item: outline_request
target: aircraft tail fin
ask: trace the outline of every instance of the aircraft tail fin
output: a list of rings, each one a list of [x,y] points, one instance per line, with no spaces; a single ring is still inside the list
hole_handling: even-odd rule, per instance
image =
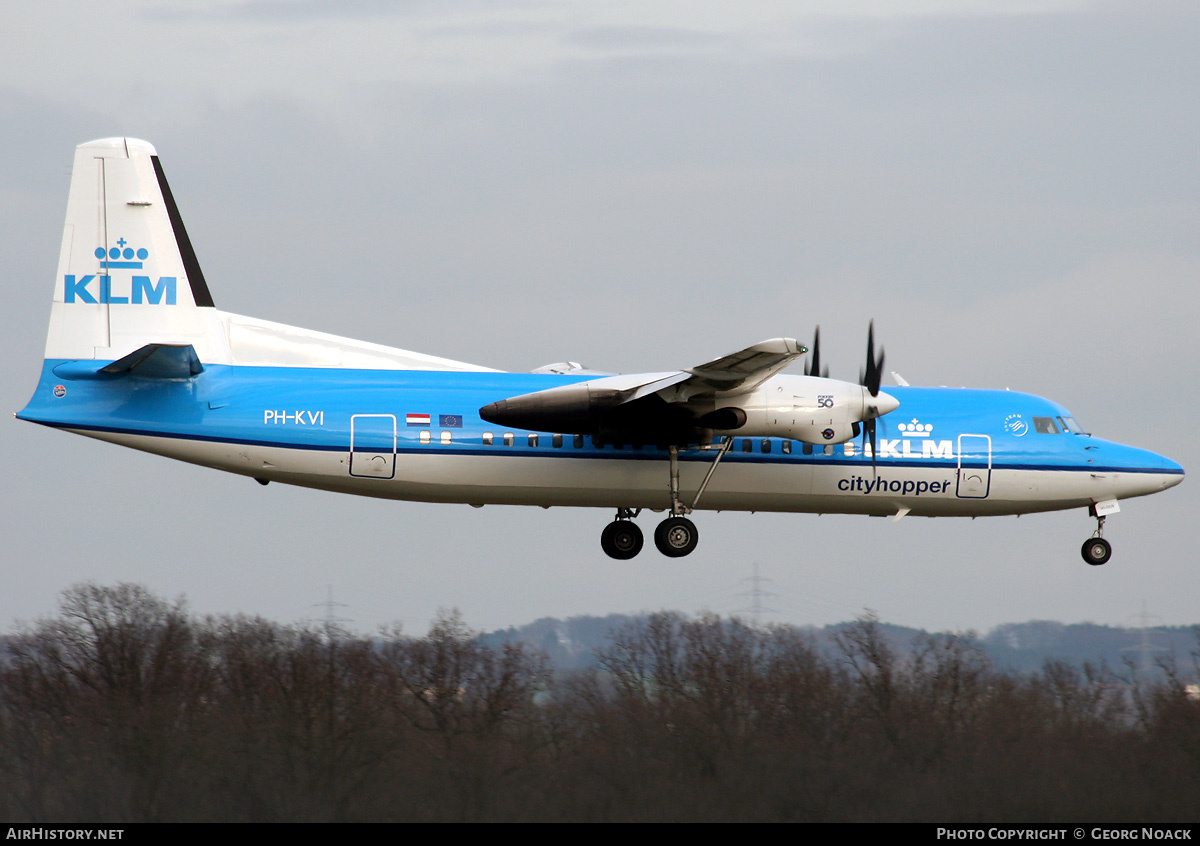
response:
[[[110,379],[117,371],[141,377],[186,378],[199,373],[194,364],[422,370],[490,370],[477,365],[232,314],[217,310],[154,147],[144,140],[120,137],[100,139],[79,145],[76,150],[44,358],[56,376],[43,375],[53,388],[55,378]],[[138,365],[110,370],[108,364],[127,360]]]
[[[45,356],[56,360],[118,360],[151,343],[194,348],[201,360],[226,360],[227,343],[215,306],[153,145],[134,138],[108,138],[84,143],[76,149]]]

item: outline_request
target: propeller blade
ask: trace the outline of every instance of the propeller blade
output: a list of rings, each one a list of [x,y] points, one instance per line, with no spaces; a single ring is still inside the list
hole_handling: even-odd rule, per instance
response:
[[[863,435],[864,439],[864,450],[868,439],[871,447],[871,457],[873,478],[877,474],[876,451],[876,418],[870,418],[863,421],[864,427]]]
[[[867,388],[869,393],[873,396],[877,396],[879,392],[885,357],[882,348],[877,359],[874,353],[873,320],[869,323],[866,370],[860,370],[860,384]]]
[[[885,356],[882,347],[877,358],[874,349],[874,319],[869,322],[866,367],[860,371],[860,383],[873,398],[879,396]],[[867,409],[871,414],[863,423],[863,444],[864,452],[869,439],[871,450],[872,472],[874,477],[877,473],[876,438],[876,419],[881,411],[879,405],[870,405]],[[893,399],[891,407],[896,405]]]
[[[804,374],[810,376],[818,376],[822,378],[828,378],[829,374],[828,367],[825,367],[822,373],[820,363],[820,330],[818,325],[815,329],[813,343],[811,349],[811,354],[805,365]]]

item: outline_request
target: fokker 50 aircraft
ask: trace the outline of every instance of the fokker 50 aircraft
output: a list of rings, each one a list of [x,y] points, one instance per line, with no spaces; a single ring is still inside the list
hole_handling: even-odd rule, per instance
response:
[[[697,508],[886,515],[951,516],[1014,515],[1071,508],[1086,509],[1098,525],[1081,550],[1088,564],[1104,564],[1112,553],[1102,529],[1121,499],[1155,493],[1182,482],[1183,468],[1163,456],[1087,435],[1064,407],[1035,396],[1006,391],[880,386],[883,362],[869,331],[866,366],[858,384],[834,380],[821,371],[816,340],[804,376],[780,373],[809,350],[790,338],[772,339],[686,370],[628,375],[601,374],[568,362],[525,373],[511,373],[218,311],[152,145],[136,139],[112,138],[82,144],[76,152],[42,373],[35,394],[18,418],[249,477],[369,496],[448,503],[589,506],[616,510],[600,539],[604,552],[617,559],[633,558],[644,543],[634,518],[644,509],[670,512],[655,530],[655,544],[667,557],[685,556],[697,546],[697,529],[687,515]]]

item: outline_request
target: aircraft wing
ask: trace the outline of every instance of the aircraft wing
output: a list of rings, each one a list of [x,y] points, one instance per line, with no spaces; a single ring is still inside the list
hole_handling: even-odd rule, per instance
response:
[[[610,376],[503,399],[480,408],[482,419],[496,424],[536,430],[575,433],[593,433],[605,430],[627,432],[632,436],[641,435],[648,440],[691,430],[697,425],[693,413],[682,405],[694,397],[736,393],[752,390],[808,350],[793,339],[779,338],[765,341],[691,369],[672,372]]]
[[[791,338],[777,338],[764,341],[737,352],[726,355],[695,368],[685,371],[691,375],[688,383],[704,386],[718,392],[741,392],[756,387],[806,353],[808,349]]]
[[[752,389],[806,353],[808,349],[791,338],[777,338],[764,341],[693,368],[689,368],[667,376],[671,381],[652,390],[659,390],[682,382],[692,386],[720,392],[737,392]],[[559,362],[534,369],[533,373],[553,373],[563,375],[580,375],[613,376],[613,374],[586,369],[574,362]],[[621,384],[628,386],[630,379],[639,380],[638,387],[663,381],[664,374],[640,374],[620,377]],[[639,391],[635,399],[646,394]]]

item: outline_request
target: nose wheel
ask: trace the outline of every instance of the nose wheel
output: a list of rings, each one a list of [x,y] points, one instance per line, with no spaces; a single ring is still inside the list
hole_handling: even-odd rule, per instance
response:
[[[1093,536],[1083,543],[1081,553],[1085,562],[1093,566],[1101,566],[1110,560],[1112,552],[1111,544],[1102,537],[1105,520],[1105,516],[1097,516],[1098,526]]]
[[[1090,565],[1097,566],[1105,564],[1111,557],[1112,552],[1110,543],[1106,540],[1102,538],[1097,537],[1088,539],[1082,546],[1082,558]]]

